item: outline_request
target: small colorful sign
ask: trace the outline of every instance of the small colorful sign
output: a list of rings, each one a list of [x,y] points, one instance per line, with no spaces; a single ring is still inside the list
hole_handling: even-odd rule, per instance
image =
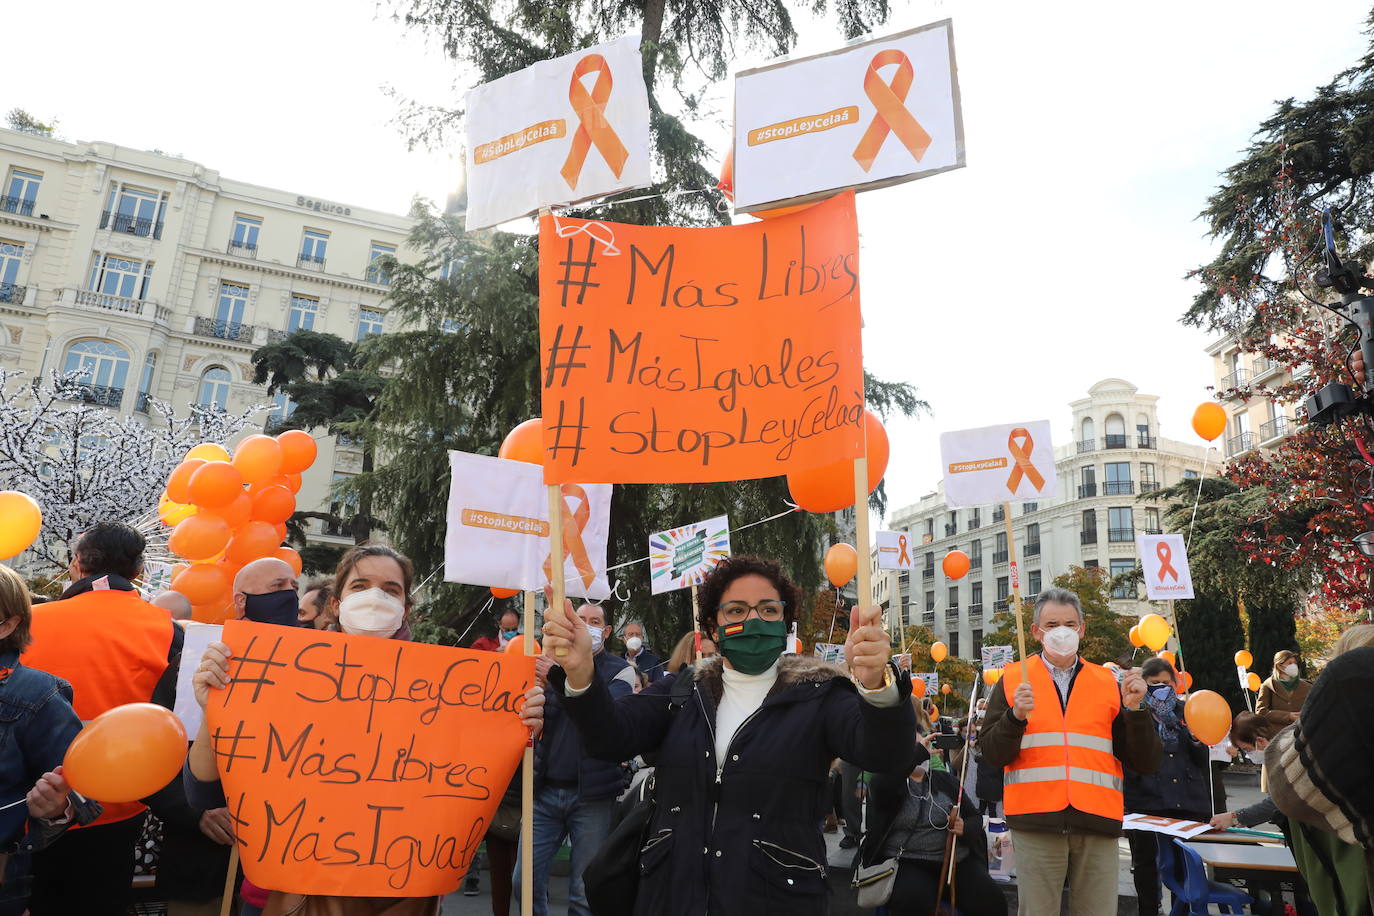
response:
[[[1192,599],[1194,594],[1185,541],[1182,534],[1162,534],[1158,535],[1139,535],[1137,539],[1148,599],[1157,600]]]
[[[938,673],[913,672],[913,678],[923,680],[926,686],[926,691],[924,696],[933,697],[939,692],[940,683]]]
[[[728,516],[721,516],[653,534],[649,537],[649,556],[652,594],[659,594],[700,584],[715,565],[730,555],[730,534]]]
[[[878,531],[876,535],[879,569],[898,570],[910,570],[914,568],[914,556],[910,533],[901,531]]]
[[[981,661],[983,670],[1001,669],[1012,663],[1014,659],[1014,651],[1012,646],[993,646],[983,645],[981,649]]]
[[[822,660],[826,662],[843,666],[845,662],[844,644],[820,643],[816,643],[814,650],[814,655]]]

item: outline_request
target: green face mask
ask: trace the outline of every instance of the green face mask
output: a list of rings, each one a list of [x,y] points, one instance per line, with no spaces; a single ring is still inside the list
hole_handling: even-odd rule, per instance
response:
[[[755,617],[751,617],[740,623],[727,624],[719,628],[721,652],[736,670],[749,675],[755,675],[765,671],[776,662],[786,645],[787,626],[784,620],[765,621]]]

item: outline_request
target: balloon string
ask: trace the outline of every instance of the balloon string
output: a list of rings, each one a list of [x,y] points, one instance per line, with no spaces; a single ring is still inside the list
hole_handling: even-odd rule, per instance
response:
[[[1204,454],[1202,470],[1199,476],[1199,483],[1194,505],[1189,524],[1187,541],[1185,545],[1185,550],[1190,550],[1196,516],[1200,502],[1201,492],[1207,469],[1207,461],[1213,448],[1210,444]]]

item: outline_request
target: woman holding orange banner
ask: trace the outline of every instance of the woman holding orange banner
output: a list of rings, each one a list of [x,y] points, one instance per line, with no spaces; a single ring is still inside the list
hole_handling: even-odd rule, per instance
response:
[[[905,774],[929,755],[915,739],[915,716],[909,702],[910,684],[890,662],[890,643],[876,606],[853,611],[845,653],[851,675],[815,658],[782,654],[801,603],[801,590],[784,576],[777,562],[737,555],[720,562],[697,589],[698,614],[702,633],[716,642],[722,657],[663,679],[640,693],[613,700],[604,681],[595,674],[589,633],[567,602],[562,615],[550,613],[544,626],[545,646],[563,663],[549,672],[550,689],[564,692],[563,708],[576,724],[587,752],[604,760],[626,760],[645,753],[657,753],[655,805],[638,863],[637,914],[826,914],[828,905],[826,849],[822,832],[829,764],[836,756],[871,771]],[[675,709],[668,701],[678,677],[693,677],[690,695]],[[587,895],[595,907],[593,886]]]

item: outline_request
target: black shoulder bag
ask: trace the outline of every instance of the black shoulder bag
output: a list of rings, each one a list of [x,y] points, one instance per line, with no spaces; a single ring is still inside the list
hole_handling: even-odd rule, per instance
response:
[[[633,913],[640,879],[639,860],[648,828],[656,809],[654,793],[654,775],[650,774],[634,790],[635,800],[631,809],[611,832],[603,845],[588,863],[583,874],[584,890],[590,910],[600,916],[629,916]],[[674,713],[686,703],[692,692],[695,676],[692,668],[685,666],[677,673],[669,695],[669,711]]]

